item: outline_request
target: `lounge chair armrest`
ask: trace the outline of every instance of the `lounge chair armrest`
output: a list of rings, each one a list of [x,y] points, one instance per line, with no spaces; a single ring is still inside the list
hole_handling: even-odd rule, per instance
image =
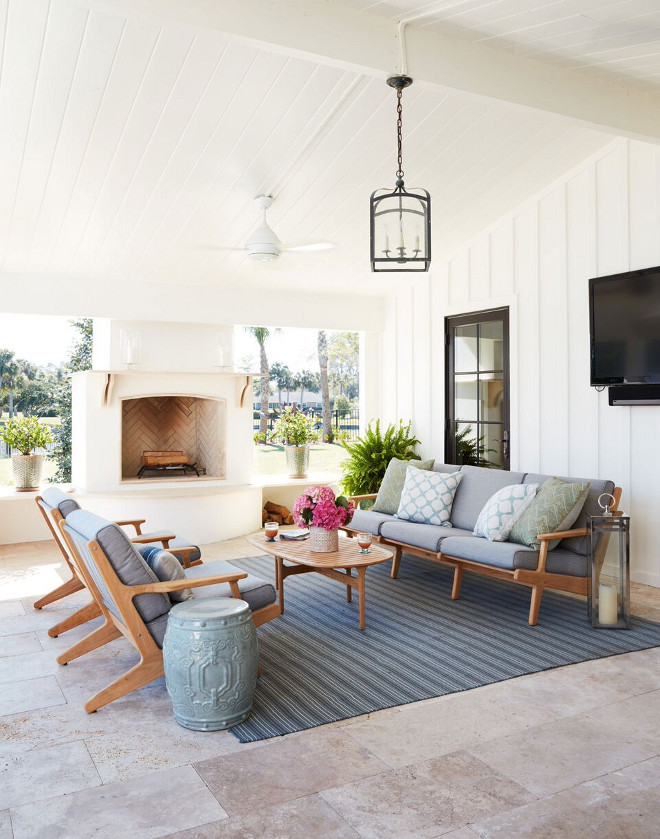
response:
[[[136,544],[148,544],[154,542],[160,542],[165,548],[168,542],[176,538],[176,534],[170,533],[163,533],[156,537],[148,534],[146,535],[139,535],[131,539],[132,542]]]
[[[353,495],[347,497],[347,500],[357,502],[364,500],[376,499],[378,493],[371,493],[367,494]]]
[[[238,572],[234,574],[217,575],[201,578],[173,580],[127,587],[129,589],[131,597],[146,593],[166,593],[179,590],[223,583],[234,583],[249,576],[244,572]]]
[[[538,535],[539,541],[550,541],[560,539],[575,537],[586,536],[588,531],[585,527],[577,529],[562,531],[546,534],[542,534]]]
[[[133,519],[129,520],[125,520],[115,521],[114,523],[119,526],[126,526],[130,525],[134,527],[138,536],[142,535],[141,534],[141,525],[145,523],[147,519]]]
[[[191,555],[198,549],[194,546],[184,547],[173,547],[169,546],[167,550],[176,557],[181,559],[182,564],[184,568],[188,568],[192,566],[191,559]],[[195,564],[201,564],[200,560]]]

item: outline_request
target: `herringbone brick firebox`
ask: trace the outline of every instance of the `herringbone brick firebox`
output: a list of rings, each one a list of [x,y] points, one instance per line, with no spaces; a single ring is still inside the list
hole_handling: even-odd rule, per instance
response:
[[[225,455],[225,400],[186,396],[154,396],[131,399],[124,399],[122,403],[122,480],[136,479],[142,463],[143,451],[183,451],[205,476],[220,479],[226,478]]]

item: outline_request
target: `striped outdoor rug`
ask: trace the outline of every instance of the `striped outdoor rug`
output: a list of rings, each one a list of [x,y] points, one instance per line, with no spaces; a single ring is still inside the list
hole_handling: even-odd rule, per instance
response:
[[[398,580],[389,579],[390,563],[372,567],[367,572],[366,631],[359,631],[357,597],[347,604],[344,586],[313,573],[290,577],[285,582],[285,614],[258,629],[262,675],[258,681],[252,713],[246,722],[231,729],[241,743],[265,739],[386,708],[464,690],[555,667],[660,645],[660,624],[636,618],[631,631],[594,630],[588,623],[586,603],[551,591],[544,594],[538,627],[527,626],[530,591],[524,587],[465,573],[460,601],[450,600],[452,570],[404,555]],[[235,560],[234,565],[271,581],[274,576],[274,560],[270,557]]]

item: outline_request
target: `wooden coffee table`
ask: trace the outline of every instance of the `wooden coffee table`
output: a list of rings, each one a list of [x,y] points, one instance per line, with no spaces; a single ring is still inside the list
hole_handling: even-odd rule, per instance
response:
[[[368,554],[361,554],[356,540],[349,538],[339,538],[339,551],[328,553],[315,553],[310,550],[309,540],[299,542],[282,540],[278,537],[274,542],[267,541],[263,532],[246,537],[249,543],[274,557],[276,562],[276,584],[278,589],[280,608],[280,615],[284,610],[284,578],[295,574],[315,572],[346,585],[347,601],[351,602],[352,588],[358,592],[360,629],[365,630],[365,577],[368,567],[388,561],[393,555],[392,551],[373,544]],[[294,565],[284,565],[285,560]],[[353,568],[357,573],[353,577]]]

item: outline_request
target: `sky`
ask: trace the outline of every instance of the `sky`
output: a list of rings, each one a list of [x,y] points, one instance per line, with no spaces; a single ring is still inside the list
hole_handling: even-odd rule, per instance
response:
[[[11,349],[17,357],[44,366],[50,363],[58,364],[66,360],[71,344],[79,335],[64,317],[9,314],[0,314],[0,349]],[[317,330],[309,329],[288,328],[280,331],[272,329],[266,345],[269,363],[277,361],[290,367],[293,372],[309,369],[314,372],[318,371],[317,350]],[[252,357],[254,372],[259,371],[259,348],[255,338],[242,327],[236,327],[234,337],[234,360],[237,367],[247,355]]]

